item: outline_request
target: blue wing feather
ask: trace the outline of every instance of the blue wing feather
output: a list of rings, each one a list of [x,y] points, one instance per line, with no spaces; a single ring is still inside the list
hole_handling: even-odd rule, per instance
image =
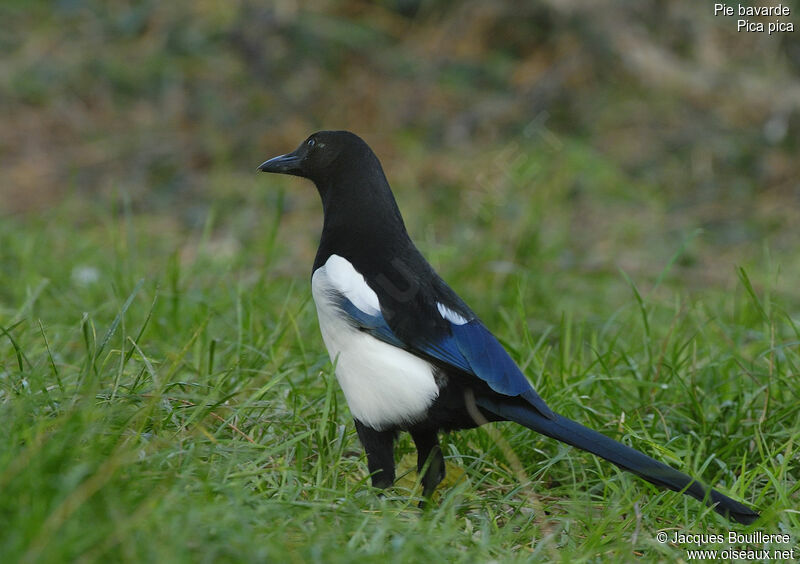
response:
[[[553,412],[538,395],[499,342],[478,319],[459,325],[450,322],[450,334],[434,342],[430,341],[407,343],[397,337],[387,323],[382,314],[368,314],[359,309],[343,295],[340,304],[341,310],[346,313],[354,325],[386,343],[420,354],[431,357],[475,376],[486,382],[492,390],[507,396],[521,396],[534,406],[544,416],[553,418]]]
[[[485,326],[478,319],[474,319],[463,325],[451,324],[452,337],[448,338],[454,340],[471,369],[467,370],[486,382],[496,392],[510,396],[521,396],[536,408],[544,417],[553,418],[554,414],[544,401],[536,392],[503,347]]]
[[[340,303],[341,310],[348,315],[353,323],[359,328],[368,332],[375,337],[387,343],[400,348],[406,348],[406,345],[396,337],[381,314],[373,315],[364,312],[358,308],[348,299],[342,296]]]
[[[486,380],[495,391],[511,396],[516,396],[522,394],[530,388],[530,384],[504,349],[490,332],[476,319],[462,325],[451,324],[452,337],[463,357],[468,362],[472,372]]]

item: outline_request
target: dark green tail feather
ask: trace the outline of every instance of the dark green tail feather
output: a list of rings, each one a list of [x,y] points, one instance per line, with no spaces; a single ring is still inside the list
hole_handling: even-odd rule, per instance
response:
[[[507,404],[480,397],[476,403],[482,408],[504,419],[515,422],[542,434],[596,455],[658,486],[687,494],[705,503],[722,515],[738,523],[749,524],[755,521],[759,516],[757,512],[711,488],[707,488],[693,478],[636,450],[603,435],[578,423],[557,414],[552,418],[544,417],[533,408],[520,404]]]

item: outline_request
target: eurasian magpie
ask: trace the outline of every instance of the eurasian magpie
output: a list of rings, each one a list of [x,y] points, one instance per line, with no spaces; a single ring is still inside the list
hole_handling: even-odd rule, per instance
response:
[[[266,161],[258,167],[259,171],[294,175],[313,181],[323,203],[324,223],[310,281],[321,332],[365,451],[374,487],[388,488],[395,480],[393,445],[399,431],[409,431],[418,451],[418,463],[424,495],[427,499],[444,477],[445,467],[437,432],[473,428],[485,422],[510,420],[545,435],[590,452],[661,487],[681,492],[707,503],[719,513],[741,523],[752,523],[759,513],[713,489],[707,489],[693,478],[580,424],[551,411],[494,336],[462,299],[441,279],[411,241],[378,158],[361,138],[347,131],[320,131],[307,138],[295,151]]]

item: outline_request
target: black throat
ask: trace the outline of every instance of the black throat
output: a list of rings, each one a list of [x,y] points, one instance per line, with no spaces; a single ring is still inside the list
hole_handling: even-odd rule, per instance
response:
[[[380,271],[384,262],[393,256],[404,255],[416,250],[410,240],[397,204],[377,158],[372,154],[360,160],[357,167],[337,167],[328,171],[324,178],[313,179],[323,203],[324,221],[320,243],[313,268],[315,270],[324,264],[333,253],[345,257],[364,273]],[[354,175],[353,168],[359,173]]]

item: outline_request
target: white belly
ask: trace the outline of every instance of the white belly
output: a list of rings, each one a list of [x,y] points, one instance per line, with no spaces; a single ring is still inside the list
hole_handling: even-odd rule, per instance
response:
[[[377,298],[348,261],[333,254],[326,264],[313,273],[312,291],[317,310],[322,336],[335,368],[337,379],[343,391],[352,415],[361,422],[377,430],[421,420],[439,393],[434,377],[434,368],[427,362],[403,350],[383,342],[351,326],[331,299],[332,291],[344,294],[358,307],[364,307],[364,303],[377,304]]]

